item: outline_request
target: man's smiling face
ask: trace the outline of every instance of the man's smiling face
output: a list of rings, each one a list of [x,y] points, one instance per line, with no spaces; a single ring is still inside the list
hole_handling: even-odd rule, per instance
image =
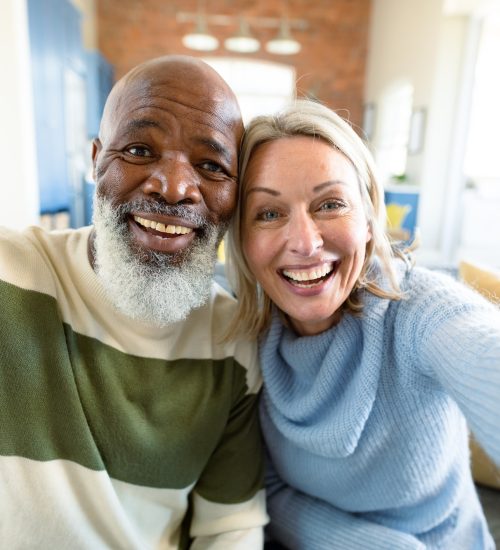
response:
[[[237,154],[242,129],[239,111],[235,101],[224,89],[214,73],[197,64],[191,66],[181,62],[170,62],[167,67],[153,65],[133,75],[114,91],[104,116],[100,139],[96,142],[93,156],[97,185],[97,193],[117,207],[127,204],[144,203],[145,209],[135,208],[126,214],[131,244],[138,253],[146,257],[152,251],[170,255],[174,263],[185,255],[196,239],[203,239],[204,225],[211,224],[219,228],[222,237],[233,210],[236,198]],[[159,208],[168,206],[180,208]]]
[[[91,248],[91,260],[116,306],[129,315],[148,319],[149,314],[138,314],[146,290],[158,294],[149,301],[161,300],[161,295],[171,294],[183,301],[187,294],[193,294],[193,299],[183,310],[182,319],[194,307],[198,307],[206,298],[216,256],[217,246],[227,227],[235,205],[237,185],[238,148],[243,128],[239,108],[232,92],[214,71],[199,61],[181,57],[175,57],[151,62],[130,73],[114,88],[106,106],[99,139],[95,141],[93,152],[94,172],[97,183],[94,221],[95,231]],[[133,285],[126,300],[127,290],[120,287]],[[166,323],[177,319],[167,316]],[[156,322],[157,315],[148,320]],[[151,290],[155,279],[158,285]],[[198,290],[193,290],[201,280]]]

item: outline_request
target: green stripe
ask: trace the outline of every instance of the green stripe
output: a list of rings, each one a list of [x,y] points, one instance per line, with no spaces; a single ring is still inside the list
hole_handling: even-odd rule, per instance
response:
[[[255,414],[255,396],[246,396],[245,369],[232,358],[220,360],[185,360],[168,361],[127,355],[95,339],[77,333],[61,321],[56,302],[52,297],[37,292],[24,290],[0,281],[2,347],[0,353],[0,454],[21,456],[41,461],[67,459],[94,470],[106,469],[112,478],[135,484],[161,488],[183,488],[196,481],[204,470],[210,473],[209,480],[200,480],[199,491],[206,499],[227,503],[244,501],[261,487],[260,444]]]

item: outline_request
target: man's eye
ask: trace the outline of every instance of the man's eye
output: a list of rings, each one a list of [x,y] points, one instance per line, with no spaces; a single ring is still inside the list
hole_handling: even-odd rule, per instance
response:
[[[153,156],[151,152],[147,147],[134,145],[135,146],[127,147],[126,152],[134,156],[139,157],[151,157]]]
[[[211,161],[206,161],[202,163],[201,162],[200,167],[204,170],[206,170],[212,172],[224,172],[224,170],[218,163]]]

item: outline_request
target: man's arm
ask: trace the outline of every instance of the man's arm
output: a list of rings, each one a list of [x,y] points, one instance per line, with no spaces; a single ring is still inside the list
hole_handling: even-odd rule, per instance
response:
[[[248,384],[247,370],[235,362],[232,406],[224,432],[203,473],[193,492],[193,516],[191,524],[191,536],[194,540],[192,547],[198,550],[206,548],[214,549],[227,548],[255,550],[263,546],[262,527],[269,521],[265,508],[265,496],[263,486],[263,455],[258,414],[256,389],[260,388],[260,378],[256,387]]]
[[[210,507],[210,513],[206,514],[202,525],[198,525],[192,529],[192,534],[208,532],[214,529],[220,531],[215,534],[200,534],[196,536],[191,546],[191,550],[225,550],[229,549],[248,550],[257,550],[263,547],[263,522],[262,511],[265,510],[265,493],[261,490],[252,501],[240,505],[239,510],[221,506],[214,503],[200,503],[200,497],[195,496],[198,506],[198,515],[200,515],[200,508]],[[268,520],[265,516],[264,523]],[[235,526],[241,526],[237,530]]]

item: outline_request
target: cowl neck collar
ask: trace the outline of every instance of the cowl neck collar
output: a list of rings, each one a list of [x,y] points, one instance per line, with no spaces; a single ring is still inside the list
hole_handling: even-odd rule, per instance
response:
[[[260,356],[264,379],[263,414],[267,414],[278,430],[296,446],[326,457],[345,457],[354,453],[371,414],[377,393],[381,366],[383,361],[384,331],[384,319],[391,300],[379,298],[368,292],[363,292],[364,311],[361,317],[345,314],[337,325],[322,333],[312,336],[299,336],[283,324],[279,312],[274,311],[270,328],[260,345]]]

